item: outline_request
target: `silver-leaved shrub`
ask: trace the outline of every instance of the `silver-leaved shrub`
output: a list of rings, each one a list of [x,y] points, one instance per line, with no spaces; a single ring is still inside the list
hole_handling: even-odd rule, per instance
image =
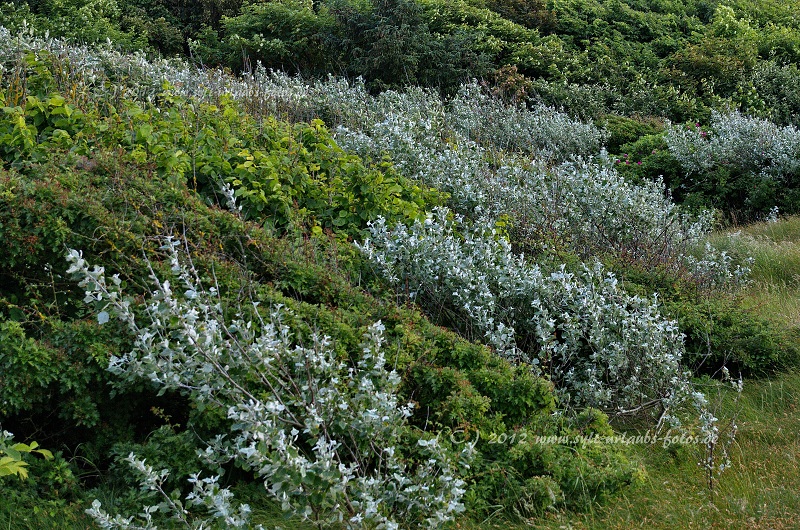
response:
[[[667,406],[689,387],[686,375],[679,365],[683,350],[683,338],[675,323],[661,316],[656,300],[629,295],[621,289],[616,278],[599,264],[571,273],[562,268],[554,272],[547,272],[513,252],[509,242],[485,227],[471,225],[442,208],[410,226],[399,224],[391,228],[381,219],[371,225],[370,237],[358,247],[398,293],[406,293],[431,315],[449,313],[462,330],[495,347],[499,353],[540,366],[554,381],[563,399],[573,405],[598,407],[613,413],[622,413],[658,405]]]
[[[598,153],[609,135],[592,124],[578,121],[548,106],[540,106],[530,109],[516,105],[510,105],[489,94],[475,82],[462,86],[456,96],[449,104],[448,118],[451,126],[462,135],[480,144],[489,144],[497,149],[519,152],[535,159],[549,161],[563,161],[572,156],[588,156]]]
[[[729,166],[743,172],[759,174],[766,178],[785,179],[797,172],[800,167],[800,130],[793,126],[779,126],[767,120],[745,116],[738,112],[721,113],[714,111],[707,131],[698,126],[684,126],[672,125],[667,128],[666,141],[669,151],[688,173],[701,173],[719,166]]]
[[[685,269],[687,256],[694,255],[710,230],[710,216],[692,218],[681,211],[666,195],[660,182],[633,185],[620,176],[605,155],[590,159],[580,158],[554,165],[547,161],[506,154],[489,156],[487,149],[473,141],[457,135],[445,142],[433,132],[446,115],[420,112],[416,114],[392,114],[368,128],[356,132],[341,126],[337,130],[337,141],[344,147],[365,157],[375,157],[384,152],[390,153],[394,162],[405,174],[451,194],[450,205],[456,212],[484,225],[492,225],[504,215],[510,218],[513,240],[523,242],[531,250],[569,249],[585,259],[598,255],[609,255],[626,262],[677,269]]]
[[[210,441],[201,456],[214,466],[233,460],[255,473],[286,512],[324,524],[332,523],[354,528],[436,528],[462,510],[463,482],[453,473],[457,459],[464,465],[472,450],[468,445],[455,455],[425,433],[415,433],[418,442],[409,448],[411,404],[401,403],[398,396],[399,374],[386,369],[381,322],[373,324],[365,335],[361,351],[351,363],[337,357],[328,337],[314,337],[312,344],[298,345],[282,320],[280,308],[271,309],[263,319],[255,302],[249,318],[225,319],[220,293],[213,287],[205,290],[193,265],[182,258],[178,242],[169,240],[164,248],[172,268],[168,278],[160,278],[150,269],[153,288],[144,304],[124,297],[117,275],[107,279],[101,266],[90,267],[76,250],[68,251],[69,273],[79,276],[88,302],[105,307],[97,316],[102,324],[113,314],[124,322],[135,339],[133,351],[111,359],[110,369],[127,380],[149,380],[163,390],[183,391],[199,407],[213,406],[225,411],[234,428]],[[156,471],[132,454],[128,460],[142,476],[144,487],[163,494],[164,503],[146,508],[140,519],[106,514],[97,501],[88,512],[105,528],[150,528],[153,514],[162,511],[201,527],[213,519],[227,526],[246,525],[247,507],[233,507],[229,490],[219,487],[215,477],[192,477],[193,492],[183,501],[160,490],[169,471]],[[192,506],[201,511],[190,516]]]

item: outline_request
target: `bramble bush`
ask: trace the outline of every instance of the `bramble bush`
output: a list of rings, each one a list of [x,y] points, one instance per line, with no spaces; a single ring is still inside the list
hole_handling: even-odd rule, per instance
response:
[[[380,215],[394,219],[411,219],[419,217],[424,209],[443,202],[444,195],[403,177],[387,159],[370,164],[341,149],[325,126],[318,120],[307,123],[290,124],[270,118],[258,124],[246,115],[230,97],[222,96],[212,103],[179,96],[167,88],[157,95],[158,106],[124,99],[118,102],[119,109],[87,109],[89,116],[52,91],[46,98],[27,94],[24,106],[5,106],[0,117],[0,158],[9,165],[20,166],[33,160],[46,159],[48,150],[66,148],[77,156],[90,157],[92,149],[100,145],[124,147],[136,162],[153,165],[160,176],[176,182],[185,181],[212,200],[219,201],[220,186],[232,185],[245,214],[260,219],[283,232],[291,225],[302,226],[319,234],[328,229],[354,236],[366,227],[366,222]],[[29,74],[29,82],[37,77]]]
[[[215,196],[221,184],[231,186],[245,214],[251,218],[257,218],[282,231],[291,225],[339,231],[354,235],[366,227],[366,222],[382,215],[395,219],[412,219],[420,216],[423,207],[441,202],[441,194],[410,181],[398,173],[388,160],[369,165],[356,156],[343,152],[322,122],[289,124],[270,117],[257,124],[240,110],[230,98],[222,97],[217,105],[202,103],[165,92],[160,97],[162,106],[143,108],[131,103],[126,113],[130,120],[130,127],[123,140],[130,148],[135,159],[141,162],[154,161],[162,175],[188,179],[194,187],[208,195]]]
[[[619,149],[624,145],[635,142],[644,137],[658,134],[663,130],[664,124],[660,120],[651,117],[645,118],[637,116],[633,118],[629,118],[616,115],[608,115],[597,118],[595,121],[598,125],[602,125],[608,130],[608,140],[605,145],[609,153],[623,153],[628,151]]]

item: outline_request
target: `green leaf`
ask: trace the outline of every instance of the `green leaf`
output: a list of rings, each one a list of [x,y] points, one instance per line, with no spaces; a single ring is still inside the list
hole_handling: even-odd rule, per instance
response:
[[[34,449],[33,452],[35,452],[41,455],[47,460],[52,460],[53,456],[52,452],[46,449]]]
[[[60,107],[64,106],[65,102],[65,100],[62,96],[58,95],[53,95],[48,101],[48,105],[49,105],[53,107]]]
[[[22,456],[20,451],[12,447],[8,447],[4,449],[4,451],[8,456],[9,457],[14,460],[17,461],[21,460]]]
[[[23,469],[27,466],[27,463],[15,460],[9,457],[2,457],[0,460],[0,477],[13,475],[17,475],[24,479],[28,477],[27,470]]]
[[[9,310],[9,315],[12,320],[18,322],[23,322],[26,320],[26,316],[23,311],[16,307],[11,307]]]

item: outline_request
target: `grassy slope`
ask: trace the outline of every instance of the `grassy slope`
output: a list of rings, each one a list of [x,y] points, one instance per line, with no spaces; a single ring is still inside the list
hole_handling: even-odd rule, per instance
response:
[[[685,446],[676,450],[665,449],[660,445],[643,445],[635,447],[636,456],[649,472],[645,483],[627,490],[584,513],[555,513],[541,519],[518,524],[515,528],[580,529],[613,529],[642,528],[657,529],[692,528],[696,529],[715,528],[791,529],[800,526],[800,497],[796,494],[800,487],[800,442],[796,433],[800,431],[800,418],[796,412],[800,403],[800,373],[791,372],[769,380],[747,382],[741,399],[736,407],[730,402],[730,393],[721,414],[738,411],[740,429],[731,456],[733,467],[722,476],[713,494],[707,489],[703,473],[696,463],[702,456],[702,447]],[[511,527],[506,523],[486,522],[482,524],[468,524],[463,527],[472,530]]]
[[[742,245],[747,253],[755,258],[753,269],[753,281],[746,291],[744,300],[746,305],[759,311],[780,323],[792,328],[800,327],[800,218],[792,217],[776,223],[763,223],[747,227],[741,230],[742,237],[737,239],[734,244]]]
[[[800,523],[800,441],[797,435],[800,430],[800,372],[791,371],[767,379],[746,381],[741,400],[736,404],[731,401],[732,393],[727,391],[721,413],[722,417],[738,413],[740,428],[731,454],[733,467],[723,475],[714,494],[710,494],[705,485],[702,471],[695,463],[701,456],[697,447],[675,452],[656,447],[636,447],[637,453],[650,473],[647,482],[640,487],[625,492],[594,512],[567,518],[574,528],[628,528],[634,526],[653,528],[797,528]],[[790,329],[796,329],[800,323],[800,218],[793,217],[774,223],[760,223],[739,229],[741,235],[730,244],[743,246],[745,251],[754,258],[752,282],[742,294],[742,305],[758,310],[761,314]],[[718,234],[718,243],[727,238],[727,234]],[[549,527],[559,527],[555,520]]]
[[[626,491],[589,513],[555,517],[537,527],[558,528],[568,522],[574,528],[623,528],[637,527],[659,529],[686,528],[796,528],[800,522],[800,499],[796,493],[800,488],[800,443],[796,435],[800,428],[800,418],[796,413],[800,398],[800,374],[793,372],[768,380],[747,382],[739,404],[732,404],[730,391],[720,412],[724,415],[738,412],[740,419],[736,443],[731,452],[732,468],[723,474],[713,494],[708,490],[703,473],[696,463],[702,456],[702,446],[682,448],[675,451],[656,446],[640,446],[635,449],[650,475],[644,485]]]

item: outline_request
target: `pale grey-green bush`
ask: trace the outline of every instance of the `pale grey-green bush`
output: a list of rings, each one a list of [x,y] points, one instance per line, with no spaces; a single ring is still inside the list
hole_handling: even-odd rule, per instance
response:
[[[381,219],[371,225],[370,238],[358,247],[399,294],[406,293],[432,315],[447,311],[465,333],[494,346],[500,354],[543,367],[554,381],[563,400],[576,407],[593,406],[616,414],[657,405],[667,406],[689,385],[679,363],[683,352],[683,337],[676,324],[660,315],[657,300],[628,295],[619,287],[617,279],[600,265],[586,266],[578,273],[567,272],[564,268],[551,273],[515,254],[506,240],[487,228],[470,226],[457,217],[451,220],[446,209],[439,209],[423,222],[389,227]]]
[[[396,372],[387,370],[383,349],[383,327],[379,321],[370,327],[353,366],[338,358],[327,337],[315,337],[309,346],[297,345],[288,326],[282,323],[280,308],[275,308],[262,320],[254,302],[253,319],[225,320],[221,299],[215,288],[204,289],[193,266],[181,258],[177,241],[167,241],[165,248],[173,274],[166,280],[149,271],[154,288],[141,308],[145,316],[137,319],[136,302],[124,297],[118,276],[107,280],[102,267],[90,267],[78,251],[69,250],[70,273],[79,276],[88,302],[106,306],[97,316],[102,325],[113,314],[122,319],[134,337],[134,350],[120,357],[111,357],[110,370],[128,381],[148,380],[163,390],[183,391],[198,407],[216,407],[226,412],[234,432],[220,432],[200,456],[216,466],[232,460],[253,471],[286,512],[324,524],[339,524],[349,528],[436,528],[462,510],[463,482],[453,474],[456,459],[469,457],[472,447],[463,445],[461,454],[450,453],[436,439],[422,434],[413,449],[403,449],[411,430],[407,423],[413,405],[400,403],[397,391],[401,379]],[[205,510],[191,518],[202,526],[216,518],[229,526],[246,524],[247,508],[233,508],[228,490],[218,487],[215,478],[195,479],[193,494],[182,502],[159,489],[169,472],[154,470],[132,455],[128,461],[142,474],[145,488],[160,492],[165,502],[145,509],[143,519],[108,515],[97,502],[88,512],[105,528],[150,528],[153,514],[160,511],[188,520],[188,508],[196,504]],[[413,452],[415,465],[408,465],[408,451]]]
[[[462,86],[455,98],[448,105],[448,121],[451,127],[460,134],[480,144],[503,150],[518,152],[538,160],[560,162],[575,156],[588,156],[598,153],[607,139],[608,134],[589,123],[582,123],[550,107],[540,106],[530,109],[505,103],[489,94],[474,82]]]
[[[766,178],[785,179],[796,173],[800,167],[800,130],[793,126],[779,126],[767,120],[749,117],[737,112],[722,113],[713,111],[708,132],[698,127],[673,125],[668,127],[665,139],[669,150],[672,155],[688,173],[701,173],[719,166],[728,166],[742,172],[759,174]]]

